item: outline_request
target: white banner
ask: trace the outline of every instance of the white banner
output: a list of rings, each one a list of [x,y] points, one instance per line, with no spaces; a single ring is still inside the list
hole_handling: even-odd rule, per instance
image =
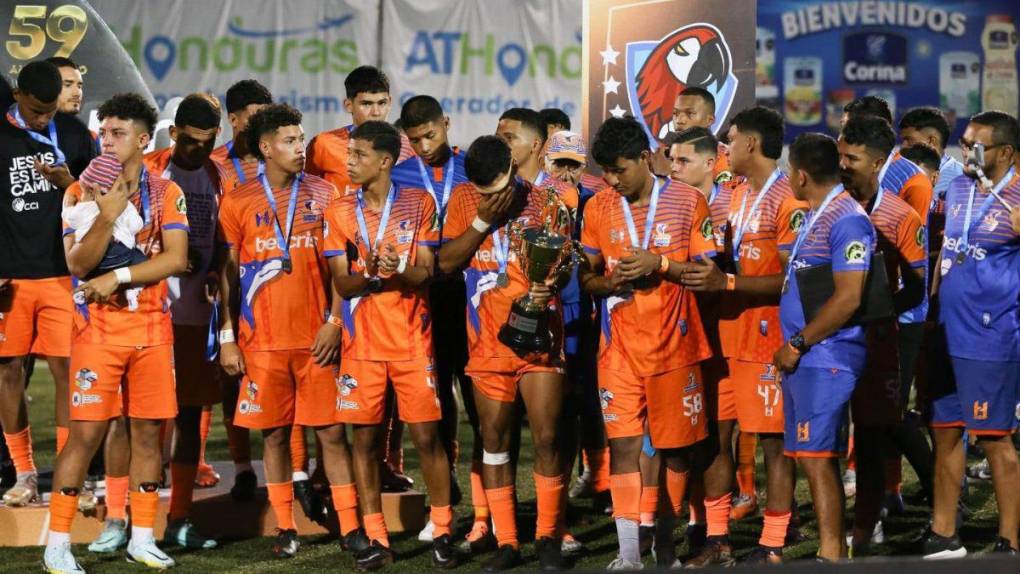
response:
[[[349,71],[360,65],[378,63],[379,0],[327,0],[305,1],[258,0],[90,0],[92,4],[117,36],[137,66],[160,108],[170,99],[198,91],[209,91],[223,98],[227,89],[238,80],[255,78],[271,89],[275,100],[293,105],[304,114],[304,126],[309,138],[316,133],[350,123],[350,116],[343,109],[344,90],[343,81]],[[85,89],[89,90],[89,79],[85,76]]]
[[[511,107],[560,108],[570,116],[575,129],[580,129],[581,67],[581,0],[517,0],[513,1],[445,0],[383,0],[382,66],[390,76],[396,107],[414,95],[427,94],[438,98],[451,118],[451,141],[466,147],[477,135],[494,133],[501,113]]]

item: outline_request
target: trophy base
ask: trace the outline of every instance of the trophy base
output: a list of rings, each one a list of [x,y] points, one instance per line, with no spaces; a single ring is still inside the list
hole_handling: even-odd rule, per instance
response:
[[[507,322],[502,326],[498,334],[498,340],[511,349],[519,356],[523,356],[534,353],[546,353],[552,348],[552,337],[548,325],[548,309],[530,312],[523,309],[515,302],[511,309]]]

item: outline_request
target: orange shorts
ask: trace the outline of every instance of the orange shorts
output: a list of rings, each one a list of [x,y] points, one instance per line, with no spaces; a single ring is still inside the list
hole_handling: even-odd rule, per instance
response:
[[[113,419],[123,414],[130,418],[147,419],[170,419],[177,415],[173,350],[171,344],[146,347],[132,347],[87,343],[76,343],[71,347],[70,368],[72,382],[70,420],[99,421]]]
[[[738,423],[742,432],[782,434],[784,432],[782,391],[778,381],[776,368],[772,364],[744,361],[733,358],[727,358],[733,389]]]
[[[179,406],[200,407],[214,404],[222,400],[222,387],[218,365],[206,359],[208,326],[174,325],[174,354],[177,377],[177,397]]]
[[[0,357],[16,357],[31,354],[58,357],[68,357],[71,353],[72,322],[73,313],[72,290],[70,276],[34,280],[24,279],[13,279],[9,285],[0,291]]]
[[[436,379],[432,357],[426,357],[405,361],[373,361],[342,358],[337,401],[337,422],[376,426],[384,421],[385,397],[388,384],[392,384],[396,397],[400,419],[407,423],[420,423],[442,420],[439,397],[436,391]]]
[[[708,415],[712,421],[732,421],[737,419],[737,413],[732,381],[729,371],[727,360],[722,357],[713,357],[702,362],[702,371],[705,387],[705,396]]]
[[[645,433],[646,422],[652,445],[658,449],[665,449],[687,447],[707,437],[707,421],[700,365],[693,365],[650,376],[640,376],[633,373],[609,370],[600,368],[598,374],[600,402],[608,438],[640,437]]]
[[[314,427],[335,425],[337,397],[337,368],[333,366],[323,367],[315,364],[311,352],[306,349],[269,351],[244,351],[245,374],[241,382],[240,396],[233,421],[236,426],[253,429],[276,428],[295,424]]]
[[[516,400],[519,381],[525,375],[531,373],[550,373],[565,374],[565,369],[562,362],[554,361],[529,362],[522,359],[513,359],[496,358],[488,360],[482,359],[471,360],[465,374],[471,378],[474,389],[490,400],[511,403]]]

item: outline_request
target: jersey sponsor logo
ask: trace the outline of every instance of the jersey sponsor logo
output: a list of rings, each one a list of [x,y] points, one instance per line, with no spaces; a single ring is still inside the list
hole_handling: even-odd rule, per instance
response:
[[[867,254],[867,249],[862,241],[851,241],[846,247],[844,251],[844,258],[847,263],[863,263]]]
[[[724,170],[719,173],[714,180],[716,184],[723,184],[727,183],[732,180],[733,176],[732,177],[732,172],[728,170]]]
[[[599,388],[599,394],[600,406],[602,410],[608,409],[614,398],[614,394],[606,388]]]
[[[255,219],[256,227],[260,227],[264,225],[270,225],[272,222],[272,214],[268,211],[263,212],[255,214]]]
[[[960,238],[952,237],[945,237],[944,244],[944,248],[947,252],[958,253],[965,252],[967,256],[972,258],[977,261],[981,261],[985,259],[987,255],[986,249],[976,245],[965,245]]]
[[[704,239],[708,240],[714,238],[715,236],[712,225],[711,217],[706,217],[701,225],[701,233]]]
[[[13,211],[18,212],[31,211],[38,210],[40,207],[39,203],[34,201],[26,201],[24,198],[18,197],[12,201],[12,207]]]
[[[753,260],[759,260],[761,257],[761,250],[760,248],[749,243],[742,243],[740,247],[740,256],[742,259]]]
[[[989,213],[982,219],[982,227],[985,231],[989,232],[993,232],[999,225],[999,221],[996,213]]]
[[[689,394],[698,389],[698,382],[695,374],[692,372],[688,374],[688,380],[683,390],[684,390],[685,394]]]
[[[175,203],[175,208],[179,214],[183,215],[187,215],[187,210],[186,199],[184,195],[180,195],[177,199]]]
[[[656,247],[666,247],[670,245],[671,241],[671,235],[667,232],[668,228],[668,224],[662,223],[657,223],[653,237],[653,242]]]
[[[81,368],[75,375],[75,383],[76,387],[83,391],[89,391],[98,380],[98,374],[87,368]]]
[[[290,242],[290,250],[303,248],[314,249],[316,245],[316,239],[310,231],[304,234],[292,236]],[[256,253],[278,250],[280,249],[280,243],[276,237],[262,238],[255,237],[255,249]]]
[[[615,244],[623,242],[624,238],[624,233],[622,229],[611,229],[609,232],[609,240],[611,244]]]
[[[496,255],[495,247],[491,249],[481,249],[475,252],[475,259],[481,262],[486,263],[498,262]],[[508,262],[516,261],[517,259],[516,253],[511,249],[507,258]]]
[[[96,394],[87,394],[76,391],[72,393],[71,402],[73,407],[79,407],[91,404],[100,404],[102,400],[101,396]]]
[[[789,223],[790,229],[795,233],[799,233],[805,222],[806,218],[806,212],[802,209],[797,209],[791,213]]]
[[[925,231],[924,227],[919,227],[915,235],[915,242],[917,246],[923,246],[925,242]]]
[[[259,389],[257,383],[252,380],[249,380],[245,388],[246,394],[249,400],[253,402],[257,400],[257,394]]]
[[[349,396],[353,390],[358,387],[358,380],[349,374],[343,374],[337,384],[340,395],[344,397]]]

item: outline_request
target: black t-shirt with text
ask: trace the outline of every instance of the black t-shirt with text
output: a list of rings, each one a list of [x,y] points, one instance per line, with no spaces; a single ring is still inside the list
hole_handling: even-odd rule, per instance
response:
[[[52,185],[33,168],[33,160],[38,156],[44,163],[53,164],[56,160],[52,146],[36,141],[24,130],[10,123],[4,107],[0,116],[0,278],[37,279],[68,275],[61,237],[61,213],[64,190]],[[66,159],[70,172],[76,179],[97,154],[95,143],[85,125],[77,117],[59,112],[54,119],[57,130],[57,142]],[[39,133],[48,138],[48,129]]]

